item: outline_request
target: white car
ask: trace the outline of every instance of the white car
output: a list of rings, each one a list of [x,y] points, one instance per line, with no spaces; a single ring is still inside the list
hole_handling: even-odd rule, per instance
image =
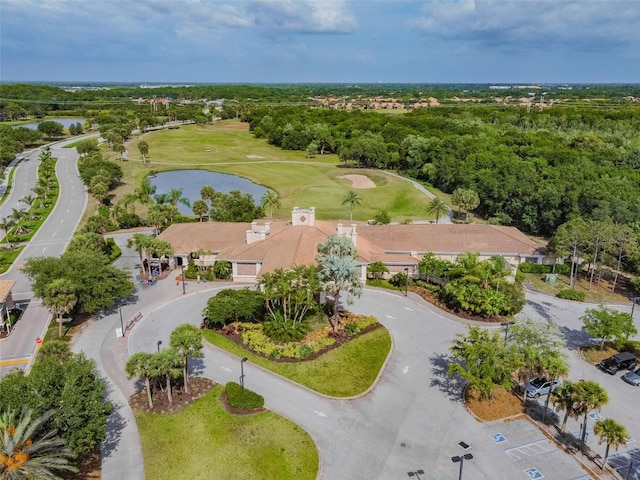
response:
[[[550,381],[543,377],[540,377],[530,381],[526,388],[526,394],[528,398],[537,398],[543,395],[547,395],[550,391],[552,392],[559,387],[563,383],[559,380]]]

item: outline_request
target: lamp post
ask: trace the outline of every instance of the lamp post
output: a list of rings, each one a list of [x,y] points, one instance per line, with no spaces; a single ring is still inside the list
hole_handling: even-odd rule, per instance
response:
[[[508,334],[509,326],[513,325],[516,323],[512,321],[509,322],[501,322],[501,326],[505,327],[505,343],[506,343],[508,338]]]
[[[249,359],[246,357],[245,357],[241,359],[241,373],[240,380],[241,390],[244,391],[244,377],[245,377],[243,368],[244,362],[245,362]]]
[[[420,476],[418,475],[421,475],[425,473],[422,469],[417,469],[419,470],[407,472],[407,475],[410,477],[416,476],[418,480],[420,480]]]
[[[122,315],[121,306],[119,306],[119,310],[120,320],[121,326],[122,336],[125,337],[125,332],[123,324],[123,319]]]
[[[631,299],[632,303],[631,315],[632,321],[633,319],[634,311],[636,302],[639,300],[640,300],[640,297],[634,297]]]
[[[183,294],[185,294],[186,293],[185,286],[184,267],[184,260],[182,264],[181,263],[182,280]]]
[[[405,274],[405,291],[404,293],[405,297],[408,297],[409,276],[409,268],[407,267],[408,268],[404,268]]]
[[[157,343],[157,349],[158,353],[160,349],[160,345],[163,343],[162,340],[158,340]]]
[[[463,466],[464,460],[469,460],[473,459],[473,455],[470,453],[459,456],[455,456],[451,458],[452,462],[456,463],[460,463],[459,478],[459,480],[463,479],[462,478]]]

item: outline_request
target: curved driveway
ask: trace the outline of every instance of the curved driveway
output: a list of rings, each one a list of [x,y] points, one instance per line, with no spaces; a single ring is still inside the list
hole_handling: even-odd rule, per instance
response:
[[[465,410],[460,400],[461,385],[458,380],[446,376],[448,350],[455,335],[465,331],[465,326],[444,316],[417,297],[407,298],[389,292],[366,289],[362,297],[348,308],[353,312],[375,315],[390,330],[393,340],[393,351],[375,389],[361,398],[341,400],[324,397],[250,363],[245,364],[246,386],[264,396],[266,406],[296,422],[312,435],[319,449],[322,465],[321,477],[327,479],[381,479],[402,478],[408,471],[422,468],[429,471],[425,478],[454,478],[458,467],[451,462],[451,457],[460,453],[459,441],[473,445],[474,462],[467,467],[472,478],[522,478],[523,471],[519,463],[512,462],[488,440],[494,426],[477,422]],[[129,338],[129,351],[155,352],[159,339],[166,345],[173,328],[186,320],[199,326],[202,310],[212,292],[200,292],[172,301],[146,315],[144,321],[137,325]],[[214,347],[206,346],[203,360],[194,360],[194,370],[220,383],[239,380],[239,358]],[[585,474],[574,460],[562,456],[565,473],[560,478],[577,478]]]

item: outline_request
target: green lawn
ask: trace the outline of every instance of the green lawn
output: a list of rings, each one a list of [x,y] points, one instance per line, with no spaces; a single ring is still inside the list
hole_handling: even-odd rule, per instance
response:
[[[304,152],[285,151],[268,144],[266,140],[256,139],[247,130],[247,125],[234,120],[217,122],[208,126],[184,126],[177,130],[165,130],[146,134],[143,138],[149,145],[149,164],[144,164],[138,159],[139,155],[137,148],[138,138],[131,140],[127,145],[130,160],[121,163],[124,174],[124,184],[114,191],[114,202],[131,192],[151,171],[159,171],[196,168],[238,175],[279,192],[282,205],[280,209],[274,212],[274,217],[288,219],[293,206],[306,207],[315,206],[317,219],[349,219],[349,209],[341,205],[345,193],[352,188],[350,182],[337,177],[347,174],[357,174],[366,175],[376,183],[377,188],[357,190],[362,199],[361,206],[354,208],[353,219],[365,221],[373,218],[378,210],[383,208],[388,211],[393,221],[401,221],[405,219],[426,219],[433,218],[425,211],[429,199],[418,191],[407,181],[390,176],[378,170],[339,168],[340,163],[336,155],[317,156],[313,158],[307,158]],[[104,157],[118,160],[118,155],[103,147]]]
[[[365,392],[373,383],[377,377],[391,349],[391,338],[386,328],[382,327],[358,337],[338,348],[334,349],[314,360],[288,363],[282,363],[269,360],[243,349],[227,338],[218,334],[211,330],[203,330],[205,339],[215,345],[241,357],[247,356],[250,361],[262,367],[325,395],[337,397],[351,397]]]
[[[319,456],[313,441],[308,434],[292,422],[270,411],[257,414],[236,416],[226,412],[218,399],[223,387],[219,386],[180,413],[169,415],[135,413],[142,445],[146,478],[156,480],[182,479],[269,480],[312,480],[316,478],[319,465]]]

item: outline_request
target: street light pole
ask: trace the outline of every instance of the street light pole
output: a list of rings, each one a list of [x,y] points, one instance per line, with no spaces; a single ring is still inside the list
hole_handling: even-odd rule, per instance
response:
[[[409,276],[409,268],[404,268],[405,274],[405,297],[408,297]]]
[[[634,311],[636,302],[639,300],[640,300],[640,297],[634,297],[630,300],[632,300],[632,304],[631,315],[632,321],[633,319]]]
[[[183,294],[187,293],[186,292],[185,287],[184,267],[184,260],[183,263],[181,265],[182,276],[182,280]]]
[[[410,477],[416,476],[418,480],[421,480],[419,476],[425,473],[422,469],[417,469],[419,470],[407,472],[407,475]]]
[[[509,326],[513,325],[516,323],[512,321],[509,322],[501,322],[501,326],[505,327],[505,343],[506,343],[508,338],[508,334]]]
[[[465,460],[469,460],[473,459],[473,455],[469,453],[459,456],[455,456],[451,458],[452,462],[456,463],[460,463],[459,475],[459,479],[457,480],[462,480],[463,465],[464,461]]]
[[[246,357],[245,357],[241,359],[241,372],[240,381],[242,393],[244,390],[244,377],[245,377],[243,368],[244,362],[245,362],[249,359]]]
[[[119,306],[120,321],[121,325],[122,336],[125,337],[125,332],[123,324],[123,319],[122,315],[121,306]]]
[[[157,350],[159,353],[160,349],[160,345],[163,343],[162,340],[158,340],[157,343]]]

